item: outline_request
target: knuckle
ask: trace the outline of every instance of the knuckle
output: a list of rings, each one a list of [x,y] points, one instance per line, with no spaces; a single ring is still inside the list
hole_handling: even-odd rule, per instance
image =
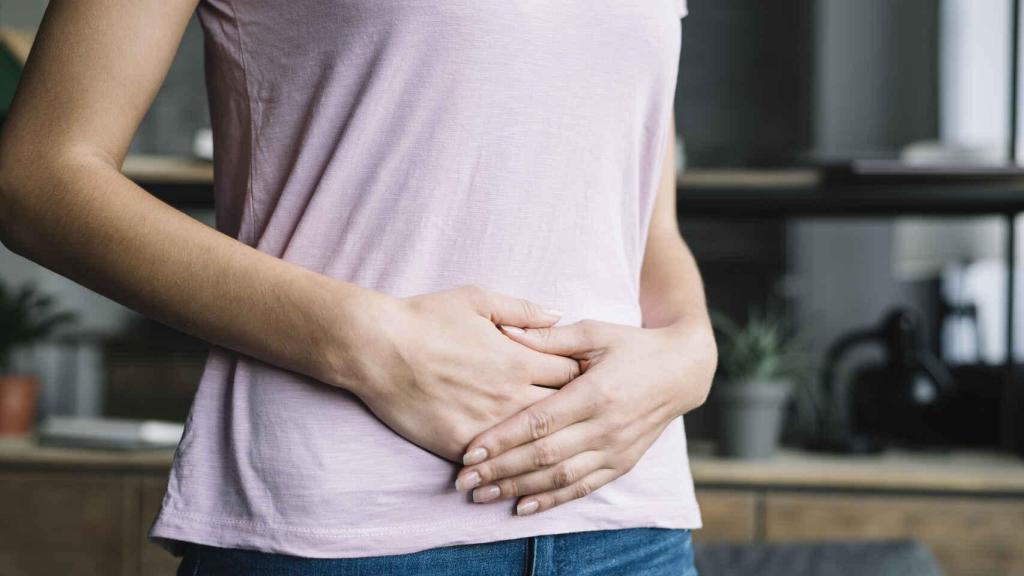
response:
[[[571,485],[574,483],[576,474],[572,467],[567,464],[561,464],[555,471],[553,481],[556,488],[563,488]]]
[[[485,464],[478,465],[475,470],[480,476],[482,485],[490,482],[497,478],[499,473],[499,467],[497,463],[483,463]]]
[[[616,469],[623,474],[625,474],[629,472],[636,466],[637,460],[631,457],[627,457],[622,459]]]
[[[531,439],[538,440],[545,437],[550,433],[553,423],[551,415],[547,411],[540,409],[533,409],[528,411],[528,423]]]
[[[539,316],[539,307],[535,304],[527,300],[521,299],[520,298],[519,303],[524,320],[533,320]]]
[[[533,327],[529,329],[530,338],[531,340],[537,342],[542,346],[547,343],[550,338],[550,328],[542,327]]]
[[[467,300],[476,303],[481,303],[485,302],[487,295],[486,291],[478,285],[474,284],[468,284],[463,286],[459,289]]]
[[[574,498],[583,498],[593,493],[594,489],[593,484],[587,480],[581,480],[573,485],[572,492]]]
[[[599,409],[605,409],[612,405],[615,401],[615,392],[614,387],[611,382],[603,378],[599,378],[592,381],[592,400],[595,404],[595,407]]]
[[[581,369],[578,361],[572,359],[568,359],[565,363],[565,383],[573,380],[579,376],[581,372]]]
[[[508,498],[518,498],[521,494],[521,488],[519,484],[516,480],[511,479],[498,483],[501,496]]]
[[[605,427],[602,427],[597,434],[598,440],[603,447],[610,447],[616,445],[619,439],[620,428],[612,426]]]
[[[578,324],[578,336],[584,345],[588,346],[594,341],[594,337],[600,325],[598,321],[591,319],[583,319]]]
[[[593,432],[593,440],[596,448],[603,449],[609,448],[612,444],[613,434],[613,429],[603,426]]]
[[[463,452],[473,439],[475,434],[473,430],[467,426],[461,424],[457,424],[447,429],[449,435],[456,450]]]
[[[609,439],[610,444],[615,448],[618,453],[618,457],[622,458],[625,452],[635,439],[631,431],[628,427],[628,423],[613,423]]]
[[[544,442],[535,442],[533,452],[534,463],[537,468],[544,468],[556,464],[559,460],[557,451],[550,443]]]

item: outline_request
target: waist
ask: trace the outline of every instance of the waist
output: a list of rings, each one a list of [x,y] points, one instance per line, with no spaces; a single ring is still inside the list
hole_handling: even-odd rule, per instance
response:
[[[279,574],[412,574],[454,575],[497,574],[528,574],[537,576],[569,573],[583,576],[597,574],[613,563],[618,573],[640,573],[658,575],[686,576],[694,574],[692,537],[689,529],[651,528],[625,528],[535,536],[490,542],[439,547],[418,552],[398,555],[322,559],[196,544],[187,544],[182,564],[190,574],[215,574],[232,572],[243,566],[255,573],[272,575]]]

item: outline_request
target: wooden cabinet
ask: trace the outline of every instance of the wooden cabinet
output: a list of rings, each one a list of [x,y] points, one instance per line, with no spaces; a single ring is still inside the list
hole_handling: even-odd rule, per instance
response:
[[[915,539],[928,546],[948,574],[971,574],[1016,575],[1024,574],[1024,500],[981,499],[938,496],[908,496],[832,494],[769,494],[765,496],[765,536],[767,541]]]
[[[102,473],[81,473],[21,472],[0,472],[0,508],[3,512],[3,520],[0,524],[0,574],[7,576],[65,576],[69,574],[135,574],[134,566],[138,557],[138,548],[126,541],[127,536],[138,523],[138,484],[123,475]]]
[[[697,542],[710,542],[721,541],[743,543],[753,542],[758,538],[757,530],[759,517],[758,508],[761,499],[760,495],[750,491],[722,490],[698,490],[697,495],[703,521],[703,528],[693,534]]]
[[[914,539],[926,544],[950,576],[1024,576],[1024,463],[1013,457],[974,455],[929,456],[896,454],[879,459],[783,453],[768,462],[736,462],[697,456],[690,459],[705,528],[694,533],[697,543],[730,542],[734,543]],[[142,453],[112,453],[39,447],[27,441],[0,441],[0,576],[41,576],[77,574],[112,576],[174,576],[179,560],[146,539],[146,535],[162,501],[173,451]]]
[[[140,504],[140,521],[137,536],[138,547],[140,551],[140,573],[144,576],[174,576],[176,572],[180,559],[173,556],[162,548],[148,541],[147,536],[148,531],[159,510],[167,483],[166,478],[162,476],[141,477],[140,482],[141,499]]]
[[[917,540],[929,548],[948,575],[1024,576],[1024,497],[989,497],[985,498],[941,495],[917,495],[811,490],[790,491],[781,489],[721,490],[698,489],[705,529],[695,532],[695,542],[761,542]]]
[[[0,526],[0,576],[65,576],[73,574],[115,576],[174,576],[179,560],[147,540],[146,534],[159,509],[166,483],[165,476],[130,474],[113,471],[79,472],[64,470],[40,470],[34,471],[0,470],[0,509],[4,513]]]

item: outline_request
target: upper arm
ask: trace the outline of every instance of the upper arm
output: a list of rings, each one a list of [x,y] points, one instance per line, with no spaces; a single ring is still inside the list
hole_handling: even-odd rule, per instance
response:
[[[676,204],[677,184],[675,158],[675,142],[676,136],[674,115],[673,113],[665,136],[667,140],[664,145],[663,157],[661,161],[661,170],[649,228],[649,241],[660,239],[667,234],[671,236],[679,236],[679,231],[676,210]]]
[[[137,128],[164,79],[198,0],[51,0],[45,14],[20,82],[16,96],[0,137],[0,171],[16,170],[29,173],[46,165],[46,161],[79,154],[98,159],[119,169]]]

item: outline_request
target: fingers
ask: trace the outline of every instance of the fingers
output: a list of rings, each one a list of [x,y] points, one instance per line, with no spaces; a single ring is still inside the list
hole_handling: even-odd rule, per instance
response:
[[[587,392],[586,379],[589,377],[585,374],[573,381],[573,386],[569,386],[537,403],[530,406],[477,436],[468,446],[463,461],[465,465],[474,465],[499,455],[515,447],[541,439],[571,424],[589,419],[596,409],[595,397]]]
[[[505,479],[476,488],[472,494],[474,502],[483,503],[499,499],[508,499],[529,496],[557,490],[571,485],[595,471],[605,467],[603,454],[597,451],[585,451],[548,468]]]
[[[537,351],[563,356],[572,356],[590,351],[595,348],[595,336],[599,336],[604,325],[598,322],[585,320],[570,325],[554,327],[543,327],[524,330],[515,325],[501,324],[500,328],[511,339]]]
[[[601,468],[590,473],[567,486],[550,491],[522,498],[518,503],[516,509],[517,515],[523,516],[547,510],[576,499],[585,497],[620,476],[620,472],[612,468]]]
[[[509,344],[517,349],[516,353],[520,354],[531,383],[541,386],[556,387],[561,387],[579,376],[581,371],[579,362],[571,358],[548,354],[538,353],[513,344]]]
[[[533,302],[492,291],[474,287],[466,287],[477,310],[480,314],[489,318],[492,323],[534,328],[540,328],[552,326],[560,320],[562,315],[559,311],[545,308]]]
[[[489,485],[498,484],[504,497],[510,497],[539,492],[541,488],[530,491],[520,491],[514,481],[515,477],[540,471],[549,475],[553,474],[552,468],[594,448],[597,435],[593,425],[587,422],[580,422],[569,426],[549,436],[528,444],[517,447],[477,465],[467,467],[461,470],[456,481],[456,488],[463,491]],[[589,472],[597,466],[584,470],[576,469],[577,464],[573,464],[574,468],[563,472],[573,472],[576,478],[581,477],[583,472]],[[545,486],[544,490],[556,488],[561,486]],[[543,474],[532,479],[544,478]],[[529,486],[536,486],[535,482]]]

